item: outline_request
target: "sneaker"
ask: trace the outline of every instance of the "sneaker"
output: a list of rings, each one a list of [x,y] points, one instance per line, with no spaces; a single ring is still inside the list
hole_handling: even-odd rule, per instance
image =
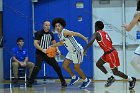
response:
[[[69,86],[71,86],[77,82],[80,78],[78,77],[74,78],[76,79],[71,79],[71,83],[70,81]]]
[[[62,88],[67,87],[67,83],[64,81],[62,82],[61,83]]]
[[[32,87],[32,83],[27,82],[26,86],[28,87]]]
[[[90,85],[91,80],[89,78],[87,82],[83,82],[81,86],[80,85],[80,89],[86,89],[84,88],[88,87],[89,83]]]
[[[135,77],[132,77],[133,80],[131,81],[129,81],[129,90],[133,89],[135,87],[136,79]]]
[[[135,90],[133,89],[128,90],[131,92],[129,93],[135,93]]]
[[[114,83],[116,79],[112,76],[109,78],[108,77],[107,84],[106,82],[105,87],[109,87],[110,86]]]
[[[30,78],[27,82],[26,86],[28,87],[32,87],[33,81],[35,80],[30,80]]]

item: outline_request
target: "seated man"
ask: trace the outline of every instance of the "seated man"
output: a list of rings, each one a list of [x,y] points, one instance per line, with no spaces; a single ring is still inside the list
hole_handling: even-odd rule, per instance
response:
[[[29,78],[31,74],[34,67],[34,64],[33,63],[28,61],[28,52],[26,48],[24,48],[24,39],[22,37],[18,37],[20,38],[17,38],[17,46],[12,49],[13,54],[12,57],[12,65],[14,76],[15,78],[13,83],[18,83],[18,68],[21,67],[27,67],[29,70]]]

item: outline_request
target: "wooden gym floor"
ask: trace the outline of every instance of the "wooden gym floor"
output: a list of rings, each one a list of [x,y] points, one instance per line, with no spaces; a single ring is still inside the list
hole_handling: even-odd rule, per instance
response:
[[[107,88],[104,87],[104,83],[105,85],[106,81],[99,81],[91,82],[91,84],[87,87],[89,88],[83,89],[79,89],[79,87],[81,84],[81,82],[79,82],[72,86],[69,86],[65,88],[61,88],[60,83],[61,82],[57,82],[53,81],[51,82],[39,80],[38,82],[37,80],[37,84],[34,84],[32,88],[29,88],[25,87],[24,83],[20,83],[19,86],[15,86],[14,84],[6,83],[0,83],[0,93],[140,93],[140,81],[137,81],[136,85],[134,89],[135,90],[129,90],[128,87],[129,87],[128,82],[124,81],[116,81],[116,82],[112,84],[113,85]]]

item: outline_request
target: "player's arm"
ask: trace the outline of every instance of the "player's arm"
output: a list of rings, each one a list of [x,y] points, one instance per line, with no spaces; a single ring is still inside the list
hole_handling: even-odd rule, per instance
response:
[[[84,49],[84,52],[86,52],[88,48],[92,45],[96,38],[97,39],[100,41],[100,36],[98,32],[95,32],[92,37],[91,39]]]
[[[61,54],[59,49],[60,48],[56,47],[57,49],[57,53],[60,54]],[[55,40],[52,40],[52,43],[53,45],[57,43],[56,42]]]
[[[53,39],[52,44],[56,44],[56,41],[54,40]]]
[[[53,45],[57,43],[56,42],[54,39],[52,42]],[[58,41],[58,43],[59,43],[59,42]],[[59,46],[59,45],[58,44],[58,46]],[[61,45],[60,44],[60,46],[61,46]],[[58,50],[58,47],[57,48]]]
[[[65,32],[64,30],[64,36],[68,36],[66,35],[73,36],[77,36],[81,38],[87,42],[88,44],[88,38],[87,38],[81,34],[77,32],[70,31],[66,30]]]
[[[129,31],[127,32],[131,31],[131,30],[136,24],[140,18],[140,13],[136,14],[132,20],[129,25],[125,24],[122,25],[122,27],[124,27],[126,31]]]
[[[56,47],[61,46],[64,44],[63,41],[60,41],[60,42],[53,44],[52,47]]]

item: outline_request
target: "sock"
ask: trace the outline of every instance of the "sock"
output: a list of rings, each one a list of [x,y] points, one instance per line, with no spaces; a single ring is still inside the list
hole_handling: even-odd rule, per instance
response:
[[[134,80],[131,78],[133,77],[128,76],[127,80],[128,79],[130,81]]]
[[[86,82],[89,80],[87,78],[84,80],[82,81]]]
[[[72,75],[72,79],[76,79],[76,78],[75,74],[73,77]]]

